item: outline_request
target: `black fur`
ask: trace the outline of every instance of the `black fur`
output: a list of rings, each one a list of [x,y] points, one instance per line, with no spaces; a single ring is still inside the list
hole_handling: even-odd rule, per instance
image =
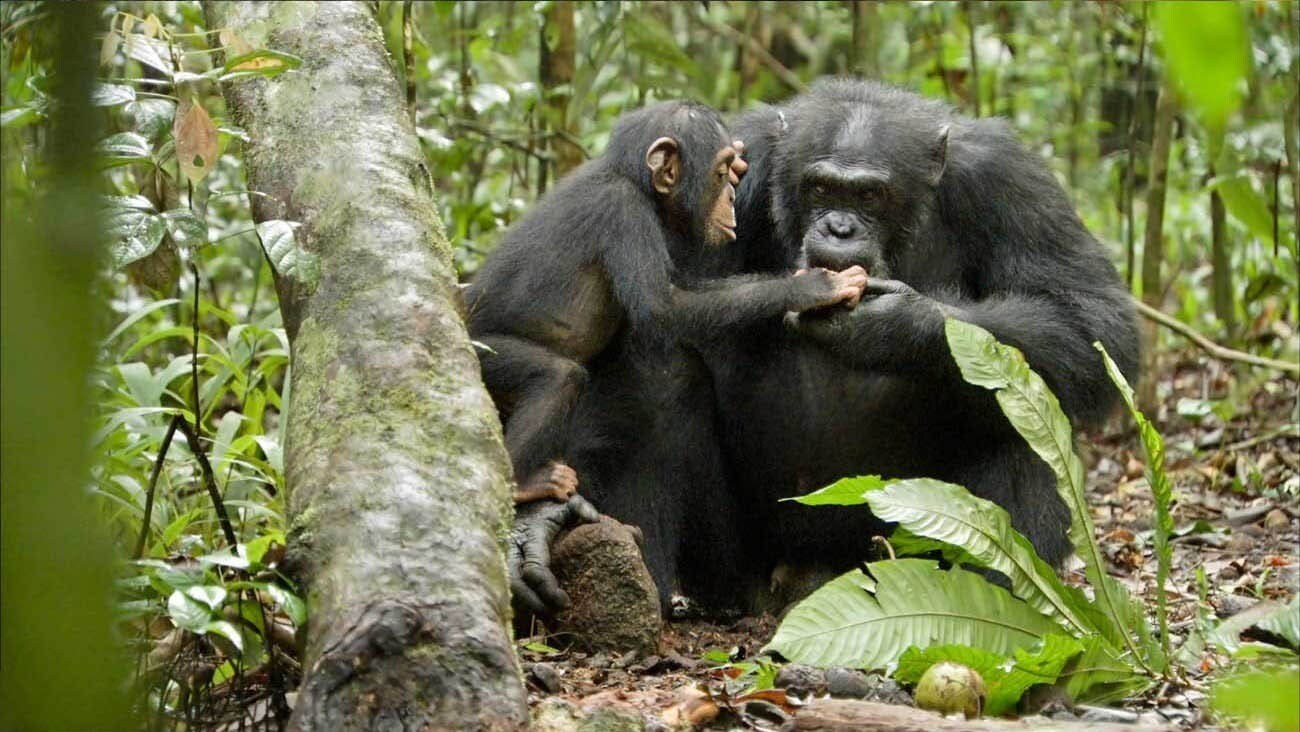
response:
[[[744,324],[843,300],[844,276],[819,270],[796,276],[739,273],[724,280],[693,276],[711,237],[720,238],[719,210],[731,216],[736,168],[727,161],[735,153],[725,127],[712,109],[684,102],[667,102],[624,115],[616,126],[606,152],[568,176],[507,233],[474,280],[466,295],[471,336],[490,348],[480,354],[484,380],[501,413],[517,483],[549,487],[548,461],[562,461],[576,469],[579,491],[616,506],[625,494],[635,497],[628,512],[610,509],[616,515],[635,515],[653,551],[665,552],[659,579],[668,584],[677,568],[676,549],[683,540],[674,515],[692,506],[675,492],[700,482],[722,492],[724,482],[715,476],[721,458],[692,459],[686,480],[659,471],[661,466],[677,461],[675,444],[690,450],[698,424],[709,427],[711,396],[701,363],[692,363],[682,344],[708,342]],[[532,530],[519,531],[512,576],[546,598],[560,594],[544,562],[545,542],[563,522],[547,507],[520,512]],[[617,475],[651,483],[615,494],[601,489],[622,480],[602,481],[604,458],[580,458],[598,453],[608,434],[620,431],[627,441],[652,440],[655,448],[626,463],[616,458]],[[681,166],[668,191],[656,187],[647,154],[663,136],[672,139]],[[587,389],[593,364],[619,377],[603,376],[591,398],[615,410],[610,417],[579,417],[583,436],[572,441],[573,413]],[[626,383],[636,384],[635,399],[625,399]],[[702,437],[716,456],[716,440],[709,434]],[[705,501],[709,514],[727,513]]]
[[[1069,553],[1068,516],[1047,467],[1011,429],[988,391],[962,383],[943,336],[944,315],[975,323],[1022,350],[1078,425],[1094,425],[1111,413],[1117,396],[1091,343],[1099,339],[1131,380],[1137,368],[1138,340],[1130,298],[1098,242],[1081,223],[1064,191],[1041,160],[1023,147],[1003,120],[965,118],[945,105],[890,86],[851,80],[827,80],[785,105],[745,113],[732,128],[750,151],[751,172],[738,190],[739,248],[732,266],[774,270],[804,261],[828,266],[867,265],[872,281],[858,309],[819,319],[801,318],[794,331],[771,322],[745,331],[707,354],[717,393],[722,438],[736,490],[767,514],[759,532],[773,549],[767,560],[853,562],[868,552],[870,534],[880,530],[856,511],[777,505],[776,499],[817,488],[845,475],[879,473],[887,477],[929,476],[956,482],[1008,509],[1016,526],[1049,562],[1058,563]],[[839,227],[846,238],[815,231],[816,203],[801,194],[801,175],[816,161],[831,161],[851,170],[873,169],[890,183],[876,214],[855,212],[848,203],[820,207],[854,220]],[[946,155],[935,155],[946,130]]]
[[[745,141],[751,170],[738,189],[739,242],[691,265],[696,276],[788,272],[802,264],[867,265],[873,274],[862,304],[853,310],[787,324],[773,317],[656,362],[614,355],[593,370],[593,386],[578,408],[585,452],[601,509],[645,529],[652,570],[660,584],[692,594],[741,596],[765,585],[772,568],[783,562],[846,566],[871,553],[870,536],[886,531],[861,508],[808,508],[777,499],[816,489],[846,475],[879,473],[887,477],[929,476],[956,482],[1008,509],[1016,526],[1049,562],[1058,563],[1069,553],[1068,516],[1048,468],[1010,427],[989,392],[962,383],[942,335],[945,314],[978,324],[1023,351],[1078,425],[1094,425],[1111,412],[1117,397],[1091,344],[1100,339],[1130,380],[1136,371],[1138,344],[1131,301],[1112,266],[1041,159],[1026,150],[1002,120],[973,120],[907,91],[868,82],[829,79],[783,105],[752,110],[733,124],[734,136]],[[848,181],[868,170],[885,182],[885,204],[812,204],[800,188],[809,164],[825,161]],[[707,395],[713,398],[713,419],[688,414]],[[685,425],[667,435],[644,425]],[[691,395],[663,404],[653,394]],[[827,221],[835,222],[839,235],[824,230]]]

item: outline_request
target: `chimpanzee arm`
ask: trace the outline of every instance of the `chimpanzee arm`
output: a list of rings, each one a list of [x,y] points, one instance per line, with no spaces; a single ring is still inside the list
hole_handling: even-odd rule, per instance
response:
[[[1033,368],[1047,381],[1068,414],[1085,423],[1095,423],[1107,417],[1117,396],[1091,343],[1099,339],[1130,377],[1136,368],[1137,336],[1127,292],[1105,281],[1081,279],[1089,273],[1059,269],[1051,273],[1062,289],[1055,293],[1000,291],[979,300],[928,297],[895,280],[870,280],[861,303],[854,310],[823,317],[800,318],[797,327],[848,362],[863,368],[938,379],[956,386],[962,380],[945,342],[944,319],[949,316],[984,327],[1001,341],[1020,348]]]
[[[691,340],[713,339],[736,327],[780,316],[788,311],[800,312],[843,302],[851,305],[856,303],[867,280],[865,271],[860,268],[852,268],[842,273],[816,269],[792,275],[743,275],[697,282],[685,287],[672,287],[671,325],[678,336]]]

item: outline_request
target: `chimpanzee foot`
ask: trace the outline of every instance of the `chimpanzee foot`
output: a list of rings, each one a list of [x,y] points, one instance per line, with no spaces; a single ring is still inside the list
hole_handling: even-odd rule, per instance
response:
[[[517,605],[533,612],[548,614],[569,605],[568,596],[560,587],[551,567],[551,543],[562,530],[578,524],[596,522],[600,516],[595,507],[580,495],[574,494],[566,502],[539,501],[518,507],[507,547],[507,567],[513,597]]]
[[[514,501],[516,505],[549,499],[561,502],[566,501],[577,492],[578,480],[576,472],[565,463],[554,461],[537,470],[515,490]]]

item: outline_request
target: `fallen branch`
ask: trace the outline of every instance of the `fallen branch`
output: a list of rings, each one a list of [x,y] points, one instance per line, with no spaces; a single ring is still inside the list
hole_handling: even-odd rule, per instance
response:
[[[699,14],[700,21],[716,33],[720,33],[745,45],[758,59],[765,66],[780,80],[795,91],[800,92],[806,90],[807,86],[797,75],[777,59],[756,39],[723,23],[715,21],[704,14]]]
[[[1115,723],[1053,720],[1048,722],[1042,718],[1016,721],[996,719],[978,719],[968,720],[942,717],[937,713],[914,708],[877,702],[849,700],[815,699],[796,713],[793,726],[795,730],[820,730],[836,732],[863,731],[896,732],[1012,732],[1016,730],[1075,730],[1091,732],[1132,732],[1134,725]],[[1170,728],[1145,726],[1145,730]]]
[[[1300,378],[1300,364],[1263,357],[1226,347],[1213,342],[1186,324],[1135,298],[1133,302],[1140,313],[1150,320],[1166,327],[1191,341],[1212,356],[1218,359],[1245,363],[1275,370]]]

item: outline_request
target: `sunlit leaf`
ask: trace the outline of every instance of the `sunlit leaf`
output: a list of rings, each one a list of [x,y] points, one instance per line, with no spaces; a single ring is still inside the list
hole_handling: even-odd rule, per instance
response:
[[[168,615],[177,627],[199,633],[205,632],[205,627],[211,621],[212,615],[211,606],[186,594],[184,590],[177,589],[170,594],[167,605]]]
[[[768,647],[797,662],[824,667],[843,666],[866,669],[887,668],[912,646],[925,647],[936,644],[962,644],[1009,656],[1016,648],[1030,648],[1060,628],[1048,618],[979,575],[961,569],[941,570],[933,560],[899,559],[872,563],[866,568],[875,581],[873,590],[864,589],[863,579],[871,579],[856,569],[831,581],[794,607],[782,622]]]
[[[1209,127],[1219,130],[1223,128],[1229,115],[1240,106],[1245,89],[1245,78],[1251,66],[1249,40],[1242,3],[1233,2],[1157,2],[1153,6],[1155,26],[1159,29],[1162,47],[1168,70],[1186,99],[1199,109]]]
[[[269,220],[256,225],[256,229],[271,265],[279,275],[301,282],[311,290],[315,288],[319,280],[320,272],[319,257],[297,244],[295,231],[301,224],[280,220]]]
[[[170,50],[166,42],[155,38],[151,38],[143,34],[126,32],[126,27],[124,22],[125,44],[126,53],[129,57],[164,74],[166,78],[170,79],[174,70],[173,65],[170,61]]]
[[[141,162],[151,162],[150,154],[151,150],[148,140],[140,134],[133,132],[122,132],[113,135],[101,141],[98,146],[98,151],[101,157],[101,165],[105,167]]]
[[[1234,176],[1217,178],[1209,183],[1210,188],[1217,189],[1228,213],[1246,227],[1252,235],[1262,241],[1272,243],[1272,214],[1268,205],[1256,192],[1252,187],[1246,173],[1242,172]]]
[[[866,503],[865,497],[868,492],[878,490],[893,483],[893,480],[885,480],[877,475],[869,475],[841,479],[819,490],[804,495],[782,499],[784,501],[794,501],[809,506],[832,505],[844,506],[859,505]]]
[[[38,121],[42,118],[42,114],[36,108],[29,106],[23,106],[6,110],[0,114],[0,128],[11,128],[16,129]]]
[[[265,49],[260,49],[235,56],[229,59],[223,68],[219,80],[226,81],[251,76],[274,77],[288,70],[299,67],[302,62],[300,58],[291,54]]]

